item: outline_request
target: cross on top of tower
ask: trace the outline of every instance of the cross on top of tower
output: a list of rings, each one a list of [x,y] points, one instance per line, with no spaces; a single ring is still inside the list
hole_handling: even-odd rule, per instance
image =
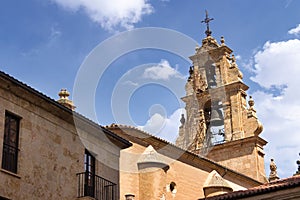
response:
[[[209,26],[209,22],[215,19],[211,18],[209,18],[208,13],[207,9],[206,11],[205,9],[206,14],[206,18],[202,21],[200,22],[202,23],[206,23],[207,29],[205,32],[205,33],[207,36],[207,37],[211,35],[212,32],[210,31]]]

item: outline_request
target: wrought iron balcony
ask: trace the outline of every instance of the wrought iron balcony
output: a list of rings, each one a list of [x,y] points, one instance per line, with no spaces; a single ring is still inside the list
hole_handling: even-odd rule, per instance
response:
[[[18,153],[18,149],[15,147],[4,143],[3,146],[2,163],[2,168],[9,171],[14,172],[12,173],[17,173],[17,165]]]
[[[118,192],[117,184],[111,182],[101,177],[96,175],[89,172],[83,172],[81,173],[77,173],[78,181],[78,197],[91,197],[95,199],[96,200],[117,200],[117,196]]]

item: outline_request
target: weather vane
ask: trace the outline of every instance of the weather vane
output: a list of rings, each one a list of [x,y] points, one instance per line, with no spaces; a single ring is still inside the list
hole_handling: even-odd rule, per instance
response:
[[[207,9],[206,11],[205,9],[206,14],[206,18],[202,21],[200,22],[202,23],[206,23],[207,27],[207,31],[206,29],[205,33],[207,36],[207,37],[211,35],[212,32],[210,31],[209,26],[209,22],[215,19],[211,18],[209,18],[208,13]]]

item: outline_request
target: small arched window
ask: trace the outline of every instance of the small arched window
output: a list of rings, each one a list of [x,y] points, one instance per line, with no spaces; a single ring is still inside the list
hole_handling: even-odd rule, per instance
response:
[[[169,186],[170,186],[170,191],[174,194],[176,194],[177,190],[176,187],[176,183],[175,182],[171,182]]]

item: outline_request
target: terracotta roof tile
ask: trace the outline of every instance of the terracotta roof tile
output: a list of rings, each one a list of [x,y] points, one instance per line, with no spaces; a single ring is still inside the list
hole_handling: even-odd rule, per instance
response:
[[[243,198],[258,195],[267,193],[280,190],[297,187],[299,186],[300,188],[300,175],[296,175],[298,176],[288,177],[290,178],[281,179],[255,187],[251,188],[247,190],[242,190],[229,193],[211,197],[198,199],[201,200],[228,200],[230,199]]]

